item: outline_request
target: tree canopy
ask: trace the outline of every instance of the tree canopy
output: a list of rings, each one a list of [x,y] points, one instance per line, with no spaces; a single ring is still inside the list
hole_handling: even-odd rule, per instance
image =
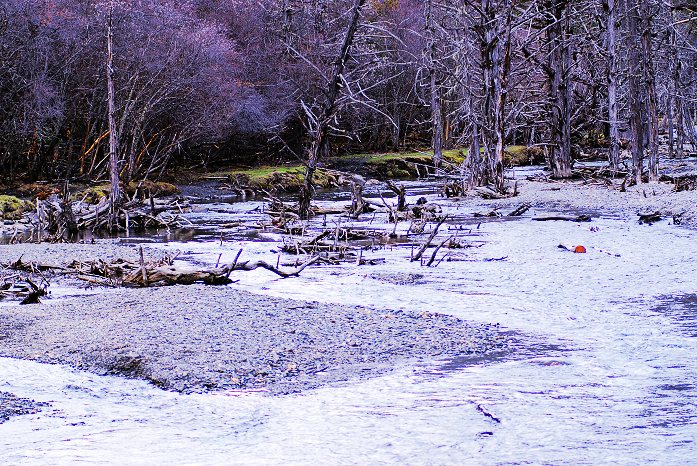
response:
[[[371,0],[361,3],[351,46],[338,73],[337,62],[357,2],[353,0],[100,0],[5,0],[0,7],[0,163],[2,175],[36,178],[101,178],[108,172],[109,128],[107,117],[107,15],[113,10],[113,76],[119,167],[122,178],[155,177],[173,160],[193,165],[286,158],[308,161],[318,124],[325,118],[327,137],[325,153],[393,150],[433,146],[470,148],[467,170],[473,184],[495,183],[502,177],[502,150],[508,143],[535,145],[545,152],[555,176],[565,177],[580,145],[609,148],[611,162],[617,164],[619,147],[628,144],[633,152],[635,169],[646,153],[650,173],[658,132],[668,132],[671,156],[683,157],[686,143],[697,141],[697,2],[677,0],[439,0]]]

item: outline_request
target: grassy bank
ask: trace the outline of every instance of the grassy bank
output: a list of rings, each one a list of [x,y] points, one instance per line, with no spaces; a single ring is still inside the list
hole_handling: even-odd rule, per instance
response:
[[[239,168],[214,172],[201,175],[198,179],[219,179],[224,180],[239,188],[251,188],[256,190],[279,191],[294,192],[300,189],[305,179],[305,170],[303,166],[297,165],[290,166],[265,166],[253,168]],[[313,176],[314,185],[320,188],[330,188],[338,183],[337,177],[323,169],[318,169]]]

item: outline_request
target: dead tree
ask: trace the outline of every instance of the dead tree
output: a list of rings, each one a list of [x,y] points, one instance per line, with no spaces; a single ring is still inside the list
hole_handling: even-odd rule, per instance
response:
[[[649,7],[648,0],[639,0],[639,13],[642,21],[641,40],[641,51],[644,58],[642,70],[642,75],[646,96],[647,116],[646,114],[649,152],[648,167],[648,178],[649,182],[657,182],[659,179],[658,168],[658,147],[659,143],[658,138],[659,123],[658,112],[658,102],[656,87],[656,75],[653,57],[653,38],[654,32],[652,17],[653,13],[649,11]]]
[[[424,7],[425,11],[428,66],[430,95],[430,101],[432,124],[432,144],[434,152],[433,158],[433,162],[436,167],[439,167],[443,159],[443,119],[440,96],[440,88],[438,80],[438,72],[436,68],[438,57],[436,34],[434,17],[433,4],[433,0],[427,0]]]
[[[324,99],[317,114],[305,105],[305,109],[311,130],[311,139],[305,173],[305,179],[301,188],[299,202],[299,214],[302,219],[308,219],[311,214],[311,202],[313,195],[313,176],[319,160],[327,156],[329,151],[329,139],[330,125],[335,118],[338,109],[337,102],[342,93],[343,87],[344,72],[355,37],[360,23],[362,10],[367,0],[356,0],[351,10],[351,18],[346,30],[345,35],[328,81]]]
[[[109,131],[109,166],[111,187],[110,196],[110,216],[114,224],[118,214],[118,209],[122,202],[122,195],[119,183],[119,159],[115,117],[115,111],[113,53],[113,13],[114,7],[113,0],[110,2],[107,26],[107,65],[108,109]]]
[[[606,0],[602,3],[606,14],[606,23],[607,41],[606,45],[607,57],[608,110],[609,132],[610,141],[609,160],[611,169],[615,171],[619,168],[620,158],[619,115],[617,98],[618,78],[617,36],[618,4],[615,0]]]
[[[653,29],[647,0],[627,0],[627,28],[629,56],[629,89],[630,123],[632,134],[632,149],[633,175],[634,181],[638,184],[642,183],[645,155],[645,150],[649,148],[649,181],[658,181],[658,117],[654,66],[653,61],[652,39]]]
[[[403,184],[398,185],[388,180],[386,183],[389,189],[396,194],[398,199],[397,208],[397,212],[402,212],[406,210],[406,190]]]
[[[684,105],[684,83],[686,80],[684,74],[684,67],[682,53],[682,48],[678,42],[679,33],[682,29],[675,10],[671,9],[670,15],[671,25],[669,28],[670,42],[670,58],[672,89],[668,96],[667,109],[669,140],[669,151],[670,157],[676,157],[680,159],[684,157],[685,132]]]
[[[492,184],[495,190],[502,193],[505,191],[504,184],[503,166],[506,132],[506,109],[508,98],[508,81],[511,63],[511,44],[513,0],[482,0],[479,23],[476,27],[480,40],[481,65],[483,77],[483,91],[484,95],[482,113],[483,124],[480,130],[484,149],[483,170],[475,170],[483,175],[473,184],[480,185]]]
[[[545,15],[548,20],[547,33],[548,61],[548,70],[551,110],[550,114],[551,146],[551,154],[550,161],[554,178],[570,178],[572,163],[571,144],[571,75],[572,59],[571,54],[569,5],[568,0],[552,0],[546,2],[546,8]]]
[[[363,198],[363,192],[365,181],[360,179],[355,176],[351,183],[352,204],[350,210],[350,217],[354,219],[358,219],[360,215],[367,211],[368,205]]]

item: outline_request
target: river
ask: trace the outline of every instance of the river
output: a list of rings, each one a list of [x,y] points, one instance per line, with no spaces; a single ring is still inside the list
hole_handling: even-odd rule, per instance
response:
[[[494,322],[517,335],[522,345],[507,357],[473,364],[467,359],[427,361],[417,367],[400,367],[390,374],[362,382],[350,382],[290,396],[269,397],[259,393],[227,393],[188,395],[165,392],[139,381],[93,375],[63,367],[0,358],[0,390],[53,403],[41,413],[12,419],[0,426],[0,463],[9,464],[115,463],[124,464],[694,464],[697,457],[697,273],[697,232],[662,222],[649,226],[605,216],[588,223],[530,221],[529,215],[515,221],[468,222],[461,239],[482,246],[463,250],[459,261],[443,261],[436,269],[409,262],[410,248],[391,245],[370,253],[387,261],[374,266],[345,265],[307,269],[299,278],[283,280],[263,270],[242,274],[234,285],[254,292],[301,299],[372,306],[376,308],[448,313],[471,321]],[[239,236],[231,226],[221,246],[214,227],[249,214],[258,202],[205,204],[189,217],[201,227],[194,241],[165,241],[160,248],[183,251],[183,259],[204,263],[231,260],[241,246],[246,253],[274,259],[280,236],[257,231]],[[588,254],[576,254],[557,248],[560,243],[586,246]],[[428,185],[410,184],[411,198],[431,192]],[[325,197],[325,205],[344,201],[335,195]],[[405,277],[410,285],[400,284],[394,277]],[[456,215],[459,208],[454,204],[447,206]],[[368,218],[359,225],[374,226]]]

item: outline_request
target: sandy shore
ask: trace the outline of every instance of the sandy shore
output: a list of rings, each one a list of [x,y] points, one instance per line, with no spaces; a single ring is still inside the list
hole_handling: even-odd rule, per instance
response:
[[[515,198],[487,201],[493,207],[506,208],[528,203],[535,207],[551,210],[555,209],[561,212],[570,210],[579,211],[587,211],[628,220],[637,220],[637,213],[659,212],[666,217],[682,214],[682,225],[697,226],[697,191],[673,192],[673,186],[667,183],[645,184],[628,188],[625,192],[621,192],[618,186],[606,186],[598,184],[586,184],[577,181],[544,183],[521,180],[518,185],[519,195]]]

